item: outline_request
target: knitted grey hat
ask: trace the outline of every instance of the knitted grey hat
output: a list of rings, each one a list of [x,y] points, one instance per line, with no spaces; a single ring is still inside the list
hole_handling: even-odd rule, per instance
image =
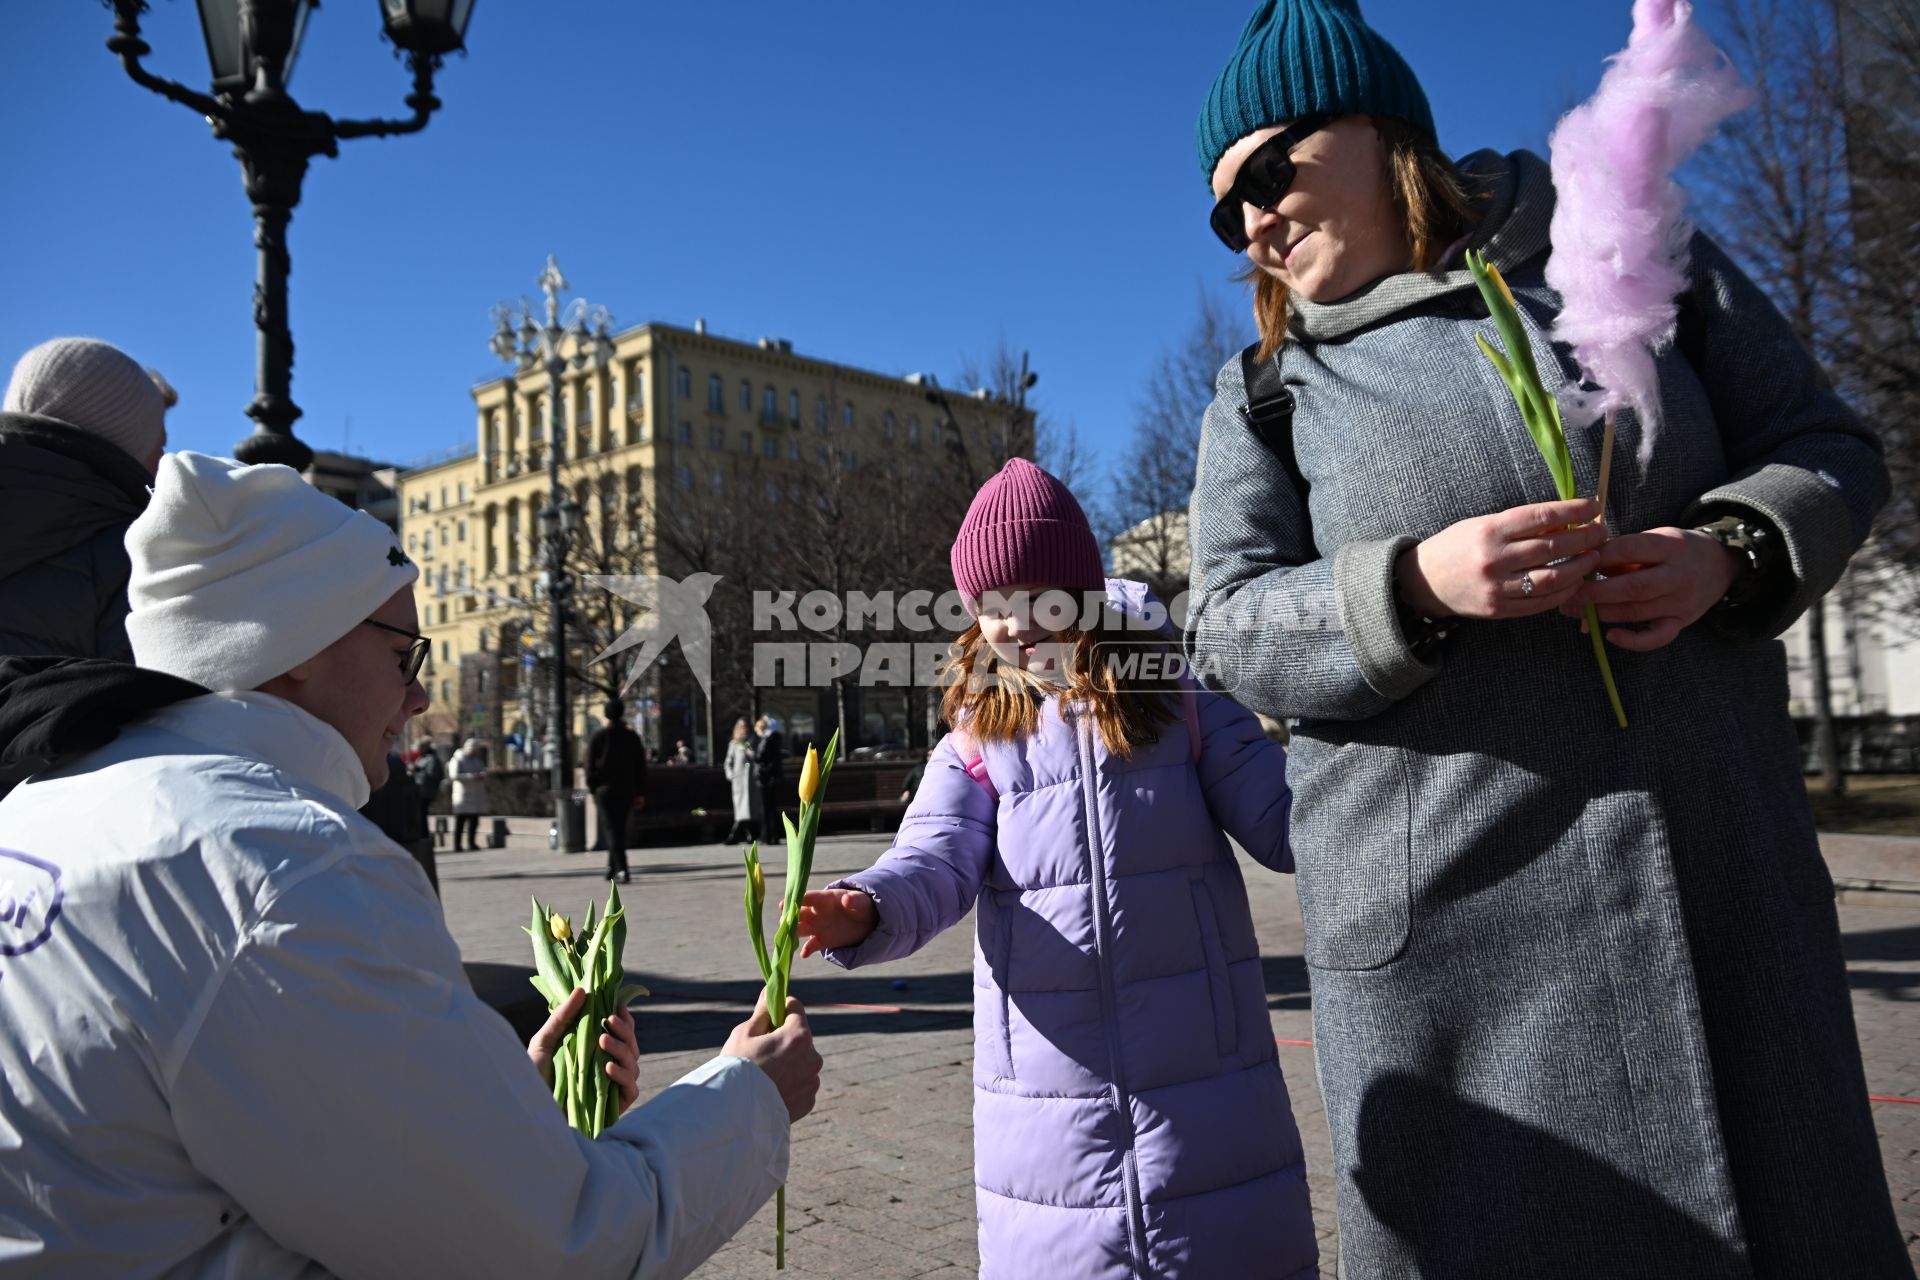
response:
[[[47,417],[110,443],[143,464],[164,439],[165,396],[148,371],[116,347],[94,339],[64,338],[48,341],[27,352],[15,366],[5,394],[4,411]]]

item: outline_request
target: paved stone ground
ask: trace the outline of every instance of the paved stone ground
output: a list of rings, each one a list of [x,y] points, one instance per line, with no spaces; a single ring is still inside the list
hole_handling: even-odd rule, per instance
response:
[[[815,959],[796,964],[795,992],[807,1005],[826,1066],[818,1108],[795,1132],[788,1198],[788,1274],[796,1278],[923,1277],[954,1280],[976,1274],[971,1166],[970,925],[963,923],[906,962],[848,975]],[[750,1007],[759,986],[741,915],[741,870],[736,849],[696,846],[638,851],[629,890],[628,972],[656,993],[637,1010],[644,1087],[660,1088],[710,1055]],[[1871,1094],[1920,1097],[1920,894],[1849,893],[1840,907]],[[511,849],[441,856],[439,870],[449,927],[468,961],[528,968],[524,925],[530,894],[556,902],[577,919],[590,897],[605,898],[598,856]],[[1328,1140],[1314,1077],[1308,988],[1293,881],[1248,863],[1245,874],[1264,951],[1272,1025],[1306,1149],[1325,1274],[1332,1277],[1336,1249]],[[1920,1106],[1876,1101],[1874,1108],[1896,1205],[1910,1248],[1920,1259]],[[774,1211],[772,1204],[695,1275],[701,1280],[770,1276],[773,1269]],[[815,884],[861,869],[887,848],[886,836],[823,838],[816,853]]]

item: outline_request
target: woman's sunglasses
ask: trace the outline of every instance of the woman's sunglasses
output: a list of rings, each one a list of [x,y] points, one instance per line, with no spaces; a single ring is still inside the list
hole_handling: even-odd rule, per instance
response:
[[[1242,205],[1250,205],[1263,211],[1270,210],[1286,193],[1295,177],[1296,169],[1290,154],[1301,142],[1330,123],[1333,117],[1327,114],[1314,114],[1302,117],[1258,147],[1247,156],[1227,193],[1213,208],[1210,223],[1216,234],[1227,247],[1236,253],[1244,252],[1250,245]]]
[[[427,637],[367,618],[364,624],[408,638],[411,643],[401,658],[399,667],[407,683],[411,683],[417,675],[431,651],[432,642]]]

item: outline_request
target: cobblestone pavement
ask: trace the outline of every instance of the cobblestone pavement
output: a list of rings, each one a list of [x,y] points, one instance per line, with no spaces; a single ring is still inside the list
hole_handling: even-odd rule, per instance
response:
[[[807,1005],[826,1066],[818,1107],[795,1131],[787,1209],[788,1276],[962,1278],[976,1273],[971,1165],[971,926],[965,921],[907,961],[849,975],[814,959],[796,963],[795,992]],[[741,913],[741,866],[737,850],[710,845],[637,851],[633,885],[623,893],[629,911],[628,972],[656,993],[637,1009],[644,1088],[660,1088],[712,1054],[750,1007],[759,984]],[[1884,1097],[1920,1097],[1920,894],[1846,894],[1841,911],[1870,1092]],[[531,894],[578,916],[591,897],[605,898],[598,855],[504,850],[440,855],[439,871],[448,923],[467,961],[528,967],[525,921]],[[1328,1140],[1315,1081],[1308,988],[1293,881],[1246,862],[1246,878],[1264,953],[1273,1030],[1304,1141],[1326,1276],[1333,1276],[1336,1249]],[[1911,1250],[1920,1258],[1920,1106],[1876,1101],[1874,1109],[1898,1213]],[[695,1275],[701,1280],[772,1275],[775,1212],[772,1204]],[[815,885],[866,867],[888,847],[885,836],[823,837],[816,853]]]

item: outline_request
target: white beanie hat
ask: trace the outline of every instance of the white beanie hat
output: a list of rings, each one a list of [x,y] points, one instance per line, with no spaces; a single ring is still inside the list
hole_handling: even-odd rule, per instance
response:
[[[190,680],[217,692],[254,689],[309,659],[345,635],[419,575],[387,526],[308,485],[297,472],[283,465],[253,465],[182,451],[162,458],[152,499],[125,534],[131,566],[127,628],[137,665]]]
[[[15,366],[5,394],[4,411],[49,418],[110,443],[143,464],[163,440],[167,398],[151,374],[123,352],[105,342],[80,338],[63,338],[45,342],[27,352]]]

